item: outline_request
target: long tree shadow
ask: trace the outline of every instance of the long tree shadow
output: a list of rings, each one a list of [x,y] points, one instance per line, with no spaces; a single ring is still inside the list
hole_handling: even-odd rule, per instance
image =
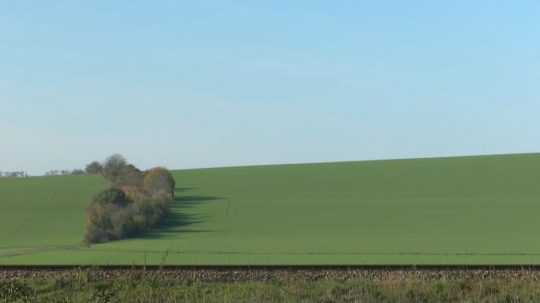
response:
[[[177,237],[179,233],[199,233],[214,232],[211,230],[196,229],[188,228],[192,225],[204,222],[205,219],[202,215],[190,213],[186,213],[187,209],[195,207],[204,203],[209,203],[213,201],[223,200],[223,197],[210,196],[182,195],[182,193],[195,189],[196,188],[176,188],[176,198],[170,203],[170,213],[162,224],[157,228],[145,234],[143,238],[152,239],[157,239],[169,237]]]

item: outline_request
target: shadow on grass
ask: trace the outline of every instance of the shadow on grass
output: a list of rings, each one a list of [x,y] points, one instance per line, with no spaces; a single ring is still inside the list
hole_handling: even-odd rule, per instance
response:
[[[185,192],[196,189],[197,188],[186,187],[188,188],[175,188],[176,196],[175,200],[171,202],[170,209],[171,213],[167,217],[165,221],[158,227],[146,233],[142,238],[151,239],[159,239],[171,237],[175,238],[182,233],[202,233],[213,232],[212,230],[194,229],[190,228],[191,225],[204,222],[204,218],[203,216],[191,213],[186,213],[187,209],[195,207],[204,203],[209,203],[213,201],[224,200],[220,197],[210,196],[184,195]]]
[[[176,187],[175,190],[176,195],[178,196],[179,194],[180,193],[193,190],[198,189],[195,187]]]

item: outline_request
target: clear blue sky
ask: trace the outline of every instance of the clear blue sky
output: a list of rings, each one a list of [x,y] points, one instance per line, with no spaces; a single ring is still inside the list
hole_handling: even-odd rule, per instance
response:
[[[75,168],[113,153],[121,153],[142,168],[160,164],[173,168],[185,168],[274,163],[331,161],[501,153],[539,152],[540,146],[540,1],[520,1],[242,1],[49,1],[0,1],[0,170],[25,170],[39,174],[49,169]]]

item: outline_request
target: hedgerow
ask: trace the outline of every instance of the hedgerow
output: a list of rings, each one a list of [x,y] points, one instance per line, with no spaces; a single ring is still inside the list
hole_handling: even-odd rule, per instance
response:
[[[161,224],[170,212],[170,203],[175,199],[175,183],[174,179],[168,170],[161,167],[152,169],[146,172],[142,172],[132,165],[127,163],[121,156],[114,156],[109,158],[103,166],[107,168],[105,176],[111,183],[111,188],[104,190],[96,195],[87,209],[86,218],[86,228],[84,240],[87,244],[99,243],[133,237]]]

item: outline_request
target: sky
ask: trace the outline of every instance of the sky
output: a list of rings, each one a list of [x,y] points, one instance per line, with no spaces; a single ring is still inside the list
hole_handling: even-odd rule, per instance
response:
[[[83,167],[92,160],[101,160],[114,153],[120,153],[141,168],[163,165],[173,169],[262,164],[316,162],[533,152],[540,152],[540,4],[537,0],[509,1],[480,0],[430,1],[325,1],[311,0],[285,1],[142,1],[134,0],[56,1],[0,0],[0,171],[24,170],[36,175],[52,169],[70,169]]]

